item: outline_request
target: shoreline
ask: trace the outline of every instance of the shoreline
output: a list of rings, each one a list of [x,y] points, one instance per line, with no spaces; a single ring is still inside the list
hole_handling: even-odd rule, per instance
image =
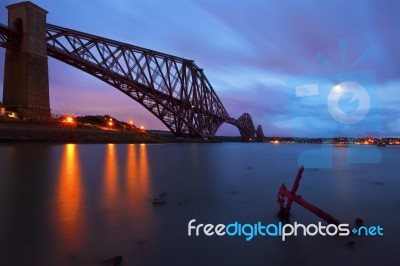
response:
[[[37,143],[62,144],[68,143],[91,144],[105,144],[110,143],[133,144],[139,144],[143,143],[150,144],[183,143],[213,143],[236,142],[242,142],[239,136],[235,137],[219,136],[210,139],[181,137],[176,137],[171,134],[160,133],[133,128],[125,130],[119,129],[109,129],[104,127],[94,126],[89,126],[82,124],[67,124],[57,121],[3,121],[0,121],[0,144]],[[344,146],[356,144],[362,144],[377,145],[379,141],[374,143],[364,143],[367,138],[360,143],[353,143],[349,142],[346,144],[341,142],[335,143],[329,143],[323,142],[323,139],[317,138],[302,139],[296,141],[295,138],[281,137],[266,137],[264,142],[273,145],[286,143],[295,144],[323,144],[339,146]],[[399,146],[399,139],[381,139],[382,144]],[[261,142],[247,142],[250,143],[263,143]]]
[[[208,139],[178,138],[174,136],[163,136],[139,129],[121,130],[107,130],[79,125],[67,126],[60,122],[43,122],[21,121],[0,121],[0,144],[17,143],[46,143],[55,144],[76,143],[101,144],[105,143],[138,144],[144,143],[149,144],[174,143],[218,143],[222,141],[214,139]]]

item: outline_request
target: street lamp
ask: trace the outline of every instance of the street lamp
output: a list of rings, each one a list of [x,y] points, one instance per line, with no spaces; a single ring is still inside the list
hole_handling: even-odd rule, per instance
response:
[[[74,121],[73,117],[69,116],[65,118],[67,119],[64,120],[64,122],[69,123],[73,123]]]

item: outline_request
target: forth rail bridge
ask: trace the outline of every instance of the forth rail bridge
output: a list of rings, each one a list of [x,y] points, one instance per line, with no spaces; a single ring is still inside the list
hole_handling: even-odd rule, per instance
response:
[[[47,11],[30,2],[22,2],[7,6],[8,12],[8,26],[0,24],[0,46],[6,48],[3,96],[3,105],[10,110],[23,112],[25,118],[31,120],[47,120],[51,118],[50,109],[48,69],[48,56],[52,57],[79,69],[97,78],[114,87],[142,105],[165,124],[168,129],[176,136],[183,136],[207,138],[214,136],[220,126],[224,123],[232,124],[238,128],[243,141],[261,140],[264,136],[261,126],[255,129],[251,116],[246,112],[237,119],[231,118],[201,68],[196,65],[194,61],[171,55],[58,26],[47,24],[46,19]]]

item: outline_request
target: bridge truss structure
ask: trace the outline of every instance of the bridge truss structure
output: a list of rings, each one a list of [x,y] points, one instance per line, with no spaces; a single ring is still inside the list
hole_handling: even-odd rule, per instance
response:
[[[196,65],[194,61],[148,49],[58,26],[47,24],[46,34],[47,50],[47,55],[83,71],[101,80],[117,89],[142,105],[165,124],[168,129],[176,136],[201,137],[213,137],[220,126],[225,122],[236,126],[239,130],[243,141],[251,141],[255,140],[256,131],[250,115],[245,113],[237,119],[230,117],[206,76],[203,70]],[[0,46],[8,49],[19,50],[21,45],[21,35],[4,25],[0,24]]]

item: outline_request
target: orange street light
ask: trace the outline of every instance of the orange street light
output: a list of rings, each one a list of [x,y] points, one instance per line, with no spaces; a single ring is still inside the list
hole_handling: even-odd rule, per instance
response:
[[[69,116],[65,118],[67,119],[64,120],[65,123],[73,123],[74,121],[73,117]]]
[[[113,123],[111,119],[108,123],[108,124],[111,128],[113,125]]]
[[[130,120],[129,123],[132,127],[134,123],[133,124],[133,120]]]
[[[142,130],[144,130],[145,129],[143,125],[141,125],[140,128]]]

